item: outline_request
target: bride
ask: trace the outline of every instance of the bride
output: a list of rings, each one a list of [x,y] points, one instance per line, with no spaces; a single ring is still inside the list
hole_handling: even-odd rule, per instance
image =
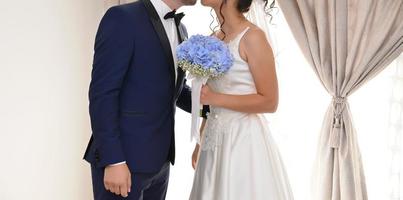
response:
[[[234,58],[234,65],[223,77],[209,80],[207,85],[203,86],[201,96],[201,104],[210,105],[210,112],[207,121],[203,121],[201,143],[196,145],[192,158],[195,173],[193,186],[189,200],[289,200],[293,198],[287,175],[277,148],[268,127],[267,122],[262,113],[275,113],[278,103],[278,86],[273,53],[264,31],[246,19],[244,13],[248,12],[252,3],[252,0],[202,0],[202,4],[213,8],[219,20],[221,29],[213,34],[227,43]],[[269,4],[268,0],[253,0],[254,1],[263,1],[261,8],[263,12],[273,8],[274,2]]]

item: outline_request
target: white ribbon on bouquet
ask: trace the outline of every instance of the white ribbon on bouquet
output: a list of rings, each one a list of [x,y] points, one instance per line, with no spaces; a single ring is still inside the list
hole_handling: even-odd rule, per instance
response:
[[[187,79],[192,81],[192,90],[191,94],[192,106],[192,110],[191,116],[192,114],[191,129],[191,141],[196,140],[196,142],[200,144],[200,128],[199,130],[200,122],[200,111],[202,107],[200,100],[202,86],[206,84],[209,77],[203,77],[195,76],[189,73],[188,77],[189,78]]]

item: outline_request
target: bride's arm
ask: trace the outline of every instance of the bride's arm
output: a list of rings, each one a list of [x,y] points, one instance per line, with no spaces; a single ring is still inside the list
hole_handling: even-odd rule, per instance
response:
[[[257,91],[257,94],[241,95],[231,95],[214,92],[207,86],[202,87],[201,99],[201,103],[225,108],[241,112],[252,113],[271,113],[276,111],[278,104],[278,85],[275,68],[274,58],[272,50],[267,40],[263,31],[256,29],[251,30],[243,37],[245,38],[241,41],[240,50],[241,57],[246,60],[253,76]]]

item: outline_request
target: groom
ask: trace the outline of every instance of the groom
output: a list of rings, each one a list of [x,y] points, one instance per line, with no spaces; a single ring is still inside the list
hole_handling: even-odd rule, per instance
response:
[[[187,36],[185,28],[180,22],[184,15],[174,11],[184,5],[194,5],[196,0],[140,0],[133,3],[117,6],[108,10],[100,23],[96,38],[92,77],[89,93],[92,135],[86,151],[84,157],[91,165],[94,196],[95,200],[115,200],[119,199],[138,200],[156,200],[165,199],[168,184],[170,163],[174,164],[175,154],[174,127],[174,118],[176,105],[189,113],[191,109],[191,93],[189,87],[185,83],[185,72],[176,66],[175,49]]]

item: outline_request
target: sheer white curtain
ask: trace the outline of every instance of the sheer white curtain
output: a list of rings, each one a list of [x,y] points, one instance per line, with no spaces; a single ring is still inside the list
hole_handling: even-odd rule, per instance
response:
[[[403,198],[403,147],[402,149],[403,139],[403,55],[399,55],[401,56],[393,63],[393,73],[391,78],[393,83],[392,93],[390,100],[389,131],[388,130],[389,136],[388,141],[389,149],[389,165],[390,169],[389,174],[389,180],[388,185],[390,185],[389,198],[391,200],[399,200]]]

